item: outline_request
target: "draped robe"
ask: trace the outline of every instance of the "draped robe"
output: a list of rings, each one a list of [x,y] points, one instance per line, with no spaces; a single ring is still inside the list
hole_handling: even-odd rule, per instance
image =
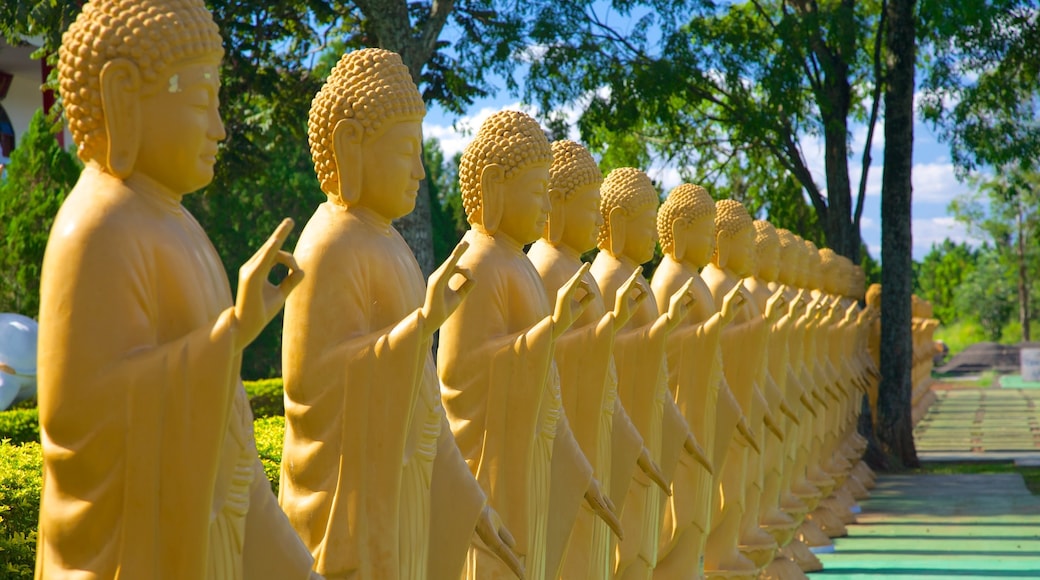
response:
[[[672,480],[689,430],[670,395],[667,383],[667,363],[665,357],[665,332],[652,336],[650,330],[658,315],[656,302],[645,278],[639,277],[637,282],[647,297],[640,305],[624,329],[615,338],[614,352],[618,376],[618,396],[642,437],[651,457],[659,466],[667,482]],[[665,505],[663,492],[640,470],[632,480],[622,517],[624,538],[619,544],[617,558],[617,574],[622,577],[640,574],[644,571],[652,571],[657,561],[662,516]],[[635,265],[612,256],[605,250],[597,255],[591,270],[606,303],[613,303],[618,290],[634,271]]]
[[[545,578],[553,447],[562,410],[558,376],[553,360],[554,338],[551,306],[537,272],[524,253],[520,244],[500,233],[494,237],[472,229],[463,237],[470,245],[458,265],[469,270],[476,283],[464,301],[442,326],[437,368],[440,376],[443,403],[461,453],[496,511],[518,542],[514,551],[522,558],[529,580]],[[514,578],[513,573],[478,540],[471,546],[464,577],[486,579]]]
[[[39,403],[44,466],[36,578],[308,578],[312,560],[276,504],[256,453],[248,401],[239,377],[241,358],[233,346],[232,299],[223,266],[202,228],[178,200],[144,185],[135,190],[89,163],[54,221],[43,265],[39,343]]]
[[[351,213],[343,206],[330,202],[320,205],[301,234],[294,256],[307,275],[286,304],[283,350],[286,402],[286,429],[279,501],[315,558],[317,571],[331,578],[413,579],[459,577],[484,497],[456,447],[442,407],[429,337],[425,339],[420,311],[426,292],[424,279],[410,249],[392,225],[376,223],[364,213]]]
[[[636,468],[636,463],[642,448],[642,440],[617,398],[617,376],[612,353],[614,338],[614,317],[608,313],[594,278],[587,272],[585,278],[593,297],[578,320],[556,341],[555,360],[560,376],[563,406],[578,444],[588,459],[604,494],[612,498],[618,513],[622,513],[627,488]],[[611,572],[612,548],[616,540],[607,525],[586,503],[581,503],[565,555],[561,578],[606,578]],[[582,265],[577,252],[552,245],[540,239],[529,250],[528,255],[542,279],[547,295],[552,297]],[[550,534],[550,552],[562,540]],[[616,468],[616,482],[611,476]]]

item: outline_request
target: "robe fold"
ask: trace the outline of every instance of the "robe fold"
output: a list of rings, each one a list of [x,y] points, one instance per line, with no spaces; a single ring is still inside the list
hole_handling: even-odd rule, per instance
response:
[[[440,376],[443,403],[460,451],[496,511],[517,541],[515,552],[522,558],[529,579],[537,580],[545,577],[552,456],[557,423],[562,412],[558,376],[553,360],[552,310],[537,272],[522,251],[522,247],[501,235],[495,238],[471,229],[463,238],[470,243],[458,266],[467,269],[476,283],[466,299],[442,326],[437,368]],[[513,573],[478,540],[470,549],[464,577],[485,579],[513,578]]]
[[[307,275],[287,301],[283,345],[286,409],[286,431],[281,471],[280,504],[312,553],[316,570],[330,578],[414,579],[458,576],[484,499],[455,446],[441,406],[436,372],[420,309],[426,297],[425,282],[411,251],[395,229],[330,202],[320,205],[301,234],[294,256]]]
[[[308,578],[312,561],[275,502],[256,453],[248,401],[239,378],[241,358],[233,346],[232,298],[222,263],[201,227],[178,200],[142,186],[135,190],[89,163],[55,219],[43,265],[39,343],[39,402],[44,465],[36,578],[244,578],[262,570],[282,578]]]

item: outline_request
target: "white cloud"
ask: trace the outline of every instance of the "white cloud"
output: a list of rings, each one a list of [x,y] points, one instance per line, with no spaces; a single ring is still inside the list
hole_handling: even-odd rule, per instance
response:
[[[913,253],[915,259],[920,259],[930,250],[932,245],[941,243],[947,238],[957,243],[966,242],[972,245],[980,244],[981,240],[972,236],[965,225],[948,216],[912,219]]]
[[[441,125],[423,122],[424,138],[435,138],[439,141],[446,158],[451,158],[457,153],[462,151],[473,138],[482,123],[493,114],[502,110],[516,110],[533,114],[533,109],[518,102],[514,102],[500,107],[483,107],[474,114],[463,116],[452,124],[448,125]]]
[[[914,164],[912,169],[913,197],[915,201],[934,203],[949,203],[955,196],[968,192],[968,186],[957,180],[953,164],[942,157],[932,162]]]

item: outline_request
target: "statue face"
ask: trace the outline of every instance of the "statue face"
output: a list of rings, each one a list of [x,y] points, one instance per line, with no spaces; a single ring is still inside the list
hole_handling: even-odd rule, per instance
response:
[[[740,277],[746,277],[752,275],[755,271],[754,227],[744,227],[736,234],[729,239],[730,250],[726,268],[730,270]]]
[[[565,225],[560,243],[582,254],[596,246],[597,234],[603,220],[599,210],[600,198],[599,186],[595,184],[588,184],[572,192],[565,202]]]
[[[528,244],[538,239],[543,232],[551,206],[548,195],[549,163],[541,163],[527,167],[502,182],[503,199],[502,214],[497,230],[523,244]]]
[[[175,68],[146,90],[140,100],[141,137],[133,172],[144,175],[161,184],[177,194],[185,194],[198,190],[211,182],[219,142],[226,136],[218,111],[219,75],[217,59],[189,63]]]
[[[761,248],[757,254],[758,277],[766,281],[775,281],[779,278],[780,262],[780,248],[778,244],[767,244],[765,247]]]
[[[393,220],[408,214],[414,209],[419,183],[425,176],[422,160],[422,137],[421,120],[415,119],[392,123],[379,135],[363,140],[361,150],[361,191],[357,205],[368,208],[388,219]]]
[[[715,232],[714,217],[711,213],[700,216],[691,222],[686,222],[683,228],[676,234],[685,236],[685,250],[684,261],[699,268],[707,264],[710,260],[715,248]]]
[[[629,216],[626,229],[624,255],[631,259],[638,264],[643,264],[653,258],[655,246],[658,238],[656,226],[656,216],[657,212],[655,207],[649,205],[636,214]]]

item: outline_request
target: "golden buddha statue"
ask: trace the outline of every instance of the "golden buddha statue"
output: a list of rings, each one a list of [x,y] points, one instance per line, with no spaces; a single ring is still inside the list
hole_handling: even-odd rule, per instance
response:
[[[748,294],[741,285],[734,287],[720,309],[716,309],[711,293],[697,272],[710,260],[715,245],[715,202],[703,187],[684,183],[671,191],[657,214],[657,230],[664,255],[654,274],[651,285],[661,313],[673,294],[689,282],[694,300],[690,307],[691,313],[667,339],[668,384],[676,405],[697,439],[708,444],[706,450],[715,472],[710,473],[682,457],[673,480],[673,494],[665,514],[655,578],[679,578],[700,577],[703,573],[705,543],[712,524],[712,510],[720,501],[719,484],[725,465],[725,452],[739,429],[751,439],[737,403],[722,374],[722,357],[719,345],[720,333],[733,319]]]
[[[617,396],[617,380],[613,357],[614,335],[630,318],[634,309],[645,297],[636,284],[637,272],[620,289],[612,309],[608,311],[591,274],[586,272],[583,277],[593,297],[573,326],[556,341],[555,360],[560,376],[563,407],[576,440],[592,466],[593,474],[620,514],[630,481],[638,464],[651,477],[659,481],[661,477]],[[595,247],[597,234],[602,221],[599,212],[601,176],[599,169],[589,152],[577,142],[563,140],[552,143],[553,156],[548,186],[551,208],[543,236],[528,250],[528,256],[539,273],[548,295],[554,295],[582,265],[581,254]],[[554,538],[550,522],[549,553],[567,550],[561,570],[553,574],[550,565],[546,576],[569,578],[606,578],[612,575],[614,539],[605,521],[597,516],[590,504],[584,503],[569,536]],[[558,509],[551,508],[552,516],[562,520],[560,512],[578,503],[567,501]],[[556,526],[558,534],[565,531],[563,526]]]
[[[459,175],[464,204],[471,227],[461,242],[469,246],[457,266],[478,283],[442,327],[437,362],[442,398],[458,446],[493,507],[516,538],[515,552],[522,558],[529,579],[545,579],[547,572],[547,544],[550,525],[550,500],[560,485],[578,489],[603,517],[612,518],[608,500],[596,494],[596,486],[584,489],[589,480],[570,471],[558,477],[553,459],[556,434],[563,412],[558,375],[553,362],[554,345],[592,298],[584,275],[588,268],[579,269],[558,291],[552,306],[537,271],[523,252],[523,246],[536,240],[543,232],[550,205],[547,191],[552,150],[539,124],[526,114],[504,110],[488,118],[463,153]],[[466,561],[465,578],[505,578],[513,575],[482,541],[475,540]],[[578,289],[584,288],[581,302],[574,300]]]
[[[286,408],[286,427],[279,502],[315,558],[315,570],[330,578],[458,578],[474,531],[520,575],[521,567],[505,543],[512,540],[485,506],[485,496],[459,453],[443,410],[431,348],[432,336],[473,285],[456,265],[466,248],[463,243],[431,277],[428,289],[411,251],[391,222],[413,210],[418,183],[425,176],[421,160],[421,123],[426,107],[398,54],[379,49],[366,49],[344,54],[313,101],[309,121],[310,144],[321,189],[327,196],[304,228],[294,254],[309,275],[286,303],[283,350]],[[447,283],[455,275],[460,283],[454,291]]]
[[[722,344],[725,375],[753,429],[759,429],[758,447],[764,446],[767,428],[776,437],[783,438],[762,391],[765,386],[765,356],[770,322],[752,299],[740,309],[733,323],[722,332]],[[728,293],[756,270],[753,220],[741,203],[732,200],[721,200],[716,203],[716,248],[711,261],[701,273],[719,308]],[[734,495],[743,495],[720,515],[725,520],[740,519],[739,540],[740,549],[759,569],[768,564],[777,548],[775,540],[759,526],[759,509],[763,485],[763,455],[739,446],[732,446],[727,461],[745,461],[745,481],[731,480]],[[719,571],[716,575],[737,571],[728,569]]]
[[[614,353],[618,376],[618,396],[641,435],[654,461],[660,466],[666,481],[670,482],[683,449],[701,463],[710,465],[689,430],[668,390],[664,344],[668,335],[688,314],[689,282],[672,295],[665,313],[661,315],[645,278],[637,276],[638,286],[647,297],[638,307],[625,327],[615,338]],[[614,302],[618,294],[640,265],[652,258],[656,242],[656,215],[659,202],[658,195],[648,177],[633,167],[612,170],[602,185],[600,210],[603,221],[597,241],[600,250],[593,263],[591,271],[606,303]],[[665,496],[644,473],[637,473],[630,486],[622,517],[624,536],[618,547],[615,578],[647,578],[656,565]]]
[[[313,560],[277,505],[256,453],[249,403],[240,379],[241,353],[275,315],[303,275],[290,253],[280,250],[293,225],[288,219],[241,269],[237,297],[233,299],[222,263],[200,225],[181,204],[182,197],[210,183],[219,143],[225,135],[218,108],[221,37],[202,1],[97,0],[87,3],[63,38],[59,59],[59,81],[69,126],[85,167],[54,221],[43,264],[39,340],[39,399],[44,477],[37,549],[36,578],[308,578]],[[286,266],[290,273],[276,286],[267,280],[275,263]]]

